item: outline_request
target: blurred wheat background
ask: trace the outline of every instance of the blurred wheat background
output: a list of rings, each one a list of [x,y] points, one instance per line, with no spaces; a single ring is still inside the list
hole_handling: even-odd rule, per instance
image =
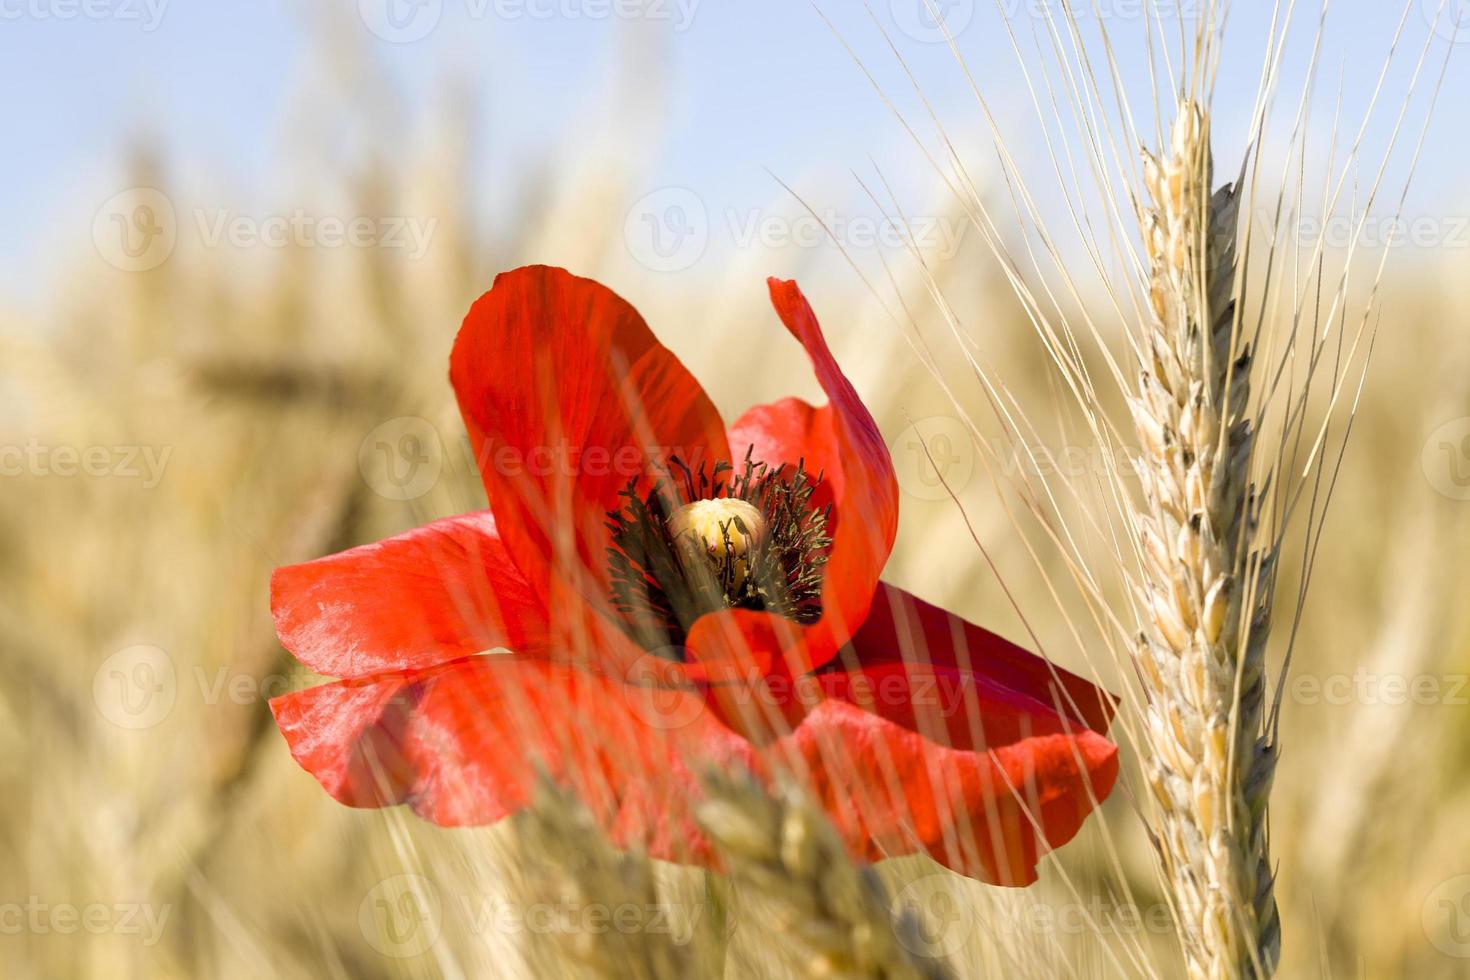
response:
[[[650,176],[648,144],[682,118],[659,33],[613,22],[605,88],[587,93],[556,144],[486,165],[476,148],[496,135],[478,110],[477,87],[496,83],[498,66],[442,67],[429,89],[405,95],[384,64],[410,48],[385,49],[348,5],[297,19],[304,80],[279,125],[290,153],[271,163],[287,190],[263,211],[209,179],[208,133],[184,160],[141,118],[129,142],[94,147],[107,175],[74,195],[86,202],[7,240],[47,245],[44,284],[0,301],[1,401],[0,591],[0,973],[9,977],[356,977],[613,975],[608,944],[656,940],[647,974],[766,976],[801,970],[771,947],[778,904],[687,869],[642,867],[606,851],[566,805],[491,829],[444,831],[395,812],[346,810],[291,761],[264,700],[312,681],[276,643],[266,599],[270,571],[484,504],[445,373],[449,347],[463,313],[499,270],[534,261],[562,265],[622,292],[701,379],[727,417],[785,394],[819,397],[804,360],[765,304],[765,275],[801,279],[846,369],[890,440],[904,493],[898,546],[884,577],[1024,643],[1025,629],[989,567],[992,561],[1057,663],[1131,684],[1074,641],[1047,583],[1066,572],[1016,533],[993,472],[890,311],[900,308],[937,345],[954,342],[914,258],[897,241],[863,249],[864,222],[882,218],[846,167],[873,181],[869,162],[815,142],[799,158],[751,146],[749,167],[763,191],[739,212],[754,238],[688,251],[674,235],[704,206],[726,239],[741,237],[700,192]],[[1298,632],[1270,837],[1286,938],[1282,976],[1453,978],[1470,972],[1470,636],[1465,596],[1470,535],[1470,234],[1464,193],[1433,166],[1408,215],[1430,220],[1425,241],[1390,244],[1378,298],[1377,341]],[[1177,947],[1134,802],[1121,790],[1032,890],[985,889],[917,858],[881,864],[890,899],[918,920],[910,954],[963,976],[1177,976]],[[1066,418],[1052,367],[994,257],[912,147],[900,189],[928,236],[919,254],[988,369],[1047,427],[1038,447],[1047,466],[1086,480],[1093,452]],[[293,233],[277,244],[215,223],[217,213],[290,214],[365,221],[370,242],[334,248]],[[944,107],[984,197],[1004,200],[974,103]],[[590,929],[577,917],[596,905],[633,907],[634,929]],[[864,275],[807,219],[802,202],[847,221],[839,238]],[[905,49],[926,71],[954,61],[944,44]],[[1227,172],[1245,151],[1224,122],[1215,148]],[[979,414],[985,393],[959,369],[951,389]],[[840,84],[883,108],[854,65]],[[1336,63],[1324,71],[1326,113],[1341,82]],[[46,154],[46,147],[7,139],[8,154]],[[1458,125],[1464,93],[1447,99],[1446,123]],[[769,162],[799,202],[759,168]],[[770,20],[816,15],[763,9]]]

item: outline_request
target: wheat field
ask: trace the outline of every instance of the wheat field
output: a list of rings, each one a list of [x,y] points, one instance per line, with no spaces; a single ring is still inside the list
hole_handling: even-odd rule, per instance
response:
[[[934,228],[969,232],[849,265],[840,246],[738,250],[729,261],[672,274],[629,245],[630,220],[648,191],[637,153],[592,140],[509,174],[476,171],[475,125],[455,82],[414,114],[416,139],[376,129],[385,81],[370,55],[327,33],[316,56],[333,96],[310,110],[340,127],[364,130],[371,151],[341,162],[302,131],[312,206],[424,237],[422,250],[210,242],[191,214],[206,202],[147,136],[113,162],[127,220],[163,200],[182,216],[164,262],[117,249],[105,213],[93,247],[57,257],[57,284],[38,305],[0,300],[3,496],[0,502],[0,739],[0,974],[7,977],[1186,976],[1175,907],[1148,835],[1148,739],[1119,723],[1126,778],[1101,811],[1027,889],[988,888],[915,856],[856,867],[799,796],[768,796],[732,777],[713,786],[708,829],[737,858],[726,876],[620,854],[551,786],[531,811],[492,827],[446,830],[397,810],[352,810],[333,802],[288,754],[265,701],[315,680],[277,642],[268,603],[270,572],[486,503],[445,371],[456,328],[498,271],[539,261],[605,282],[634,303],[730,418],[754,403],[820,391],[766,301],[764,277],[798,278],[893,452],[903,498],[898,543],[883,577],[1122,692],[1139,680],[1088,635],[1095,610],[1066,555],[1026,517],[1028,480],[1099,489],[1115,475],[1076,410],[1034,313],[1097,305],[1097,347],[1083,335],[1075,363],[1104,378],[1105,343],[1126,350],[1128,317],[1097,291],[1023,302],[1003,255],[1026,253],[1025,239],[996,224],[999,256],[971,205],[1015,203],[1007,164],[955,137],[969,187],[957,196],[919,153]],[[1347,353],[1349,383],[1306,399],[1332,419],[1321,463],[1332,492],[1325,519],[1282,550],[1271,644],[1263,653],[1272,696],[1288,640],[1293,654],[1281,697],[1265,874],[1275,887],[1283,977],[1458,977],[1470,970],[1470,626],[1462,591],[1470,581],[1470,363],[1467,241],[1370,249],[1343,293],[1343,323],[1371,315],[1363,346]],[[779,175],[758,207],[789,222],[823,208],[823,188]],[[1335,242],[1326,256],[1280,270],[1333,292],[1348,249]],[[517,187],[515,213],[482,221],[474,190],[488,181]],[[1033,426],[1020,442],[996,424],[996,392],[1025,409]],[[1128,580],[1089,547],[1104,575],[1095,594],[1125,606]],[[1246,149],[1215,143],[1216,169],[1226,180]],[[1127,420],[1121,391],[1098,404]],[[1158,150],[1168,129],[1139,126]],[[1432,94],[1434,64],[1415,93]]]

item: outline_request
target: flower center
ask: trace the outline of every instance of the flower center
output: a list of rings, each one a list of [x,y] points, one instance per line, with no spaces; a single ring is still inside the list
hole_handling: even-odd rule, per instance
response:
[[[737,592],[748,578],[751,554],[767,531],[767,522],[759,509],[749,502],[736,498],[701,499],[680,507],[671,515],[668,524],[680,563],[687,578],[712,573],[727,594]]]
[[[821,481],[809,479],[802,464],[773,468],[752,459],[749,451],[739,472],[728,461],[695,471],[675,457],[666,477],[641,497],[635,479],[621,492],[623,508],[609,512],[611,595],[614,606],[623,613],[629,633],[647,649],[681,651],[689,629],[704,614],[734,607],[768,611],[805,624],[819,619],[822,575],[831,541],[826,532],[830,509],[813,506],[812,498]]]

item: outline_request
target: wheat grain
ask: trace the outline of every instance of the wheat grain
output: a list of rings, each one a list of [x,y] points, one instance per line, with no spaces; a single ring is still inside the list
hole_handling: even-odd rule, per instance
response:
[[[1197,103],[1182,101],[1167,153],[1160,159],[1144,152],[1148,203],[1140,210],[1150,266],[1153,321],[1145,331],[1137,397],[1129,399],[1141,447],[1142,502],[1136,517],[1142,548],[1141,606],[1150,622],[1138,654],[1148,698],[1146,769],[1157,808],[1157,842],[1173,892],[1191,978],[1269,976],[1278,960],[1280,934],[1268,854],[1266,807],[1276,760],[1276,746],[1262,734],[1265,687],[1264,664],[1273,555],[1256,543],[1257,505],[1251,479],[1254,432],[1250,407],[1251,351],[1237,328],[1235,312],[1237,197],[1230,184],[1213,193],[1208,115]]]

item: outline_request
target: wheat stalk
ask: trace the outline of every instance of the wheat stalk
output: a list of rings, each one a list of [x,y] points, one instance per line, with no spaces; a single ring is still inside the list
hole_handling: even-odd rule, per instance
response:
[[[1194,979],[1271,975],[1278,960],[1280,934],[1268,854],[1266,807],[1276,760],[1275,744],[1262,734],[1265,697],[1264,657],[1269,620],[1271,549],[1257,547],[1258,506],[1250,475],[1255,432],[1250,411],[1251,349],[1240,335],[1235,316],[1237,197],[1230,184],[1213,193],[1208,114],[1187,99],[1181,103],[1168,152],[1160,159],[1145,152],[1145,179],[1149,200],[1140,210],[1150,267],[1153,320],[1145,334],[1137,398],[1129,399],[1141,446],[1142,505],[1136,514],[1144,568],[1140,598],[1151,622],[1138,657],[1148,698],[1146,770],[1157,808],[1157,843],[1173,892],[1189,973]]]

